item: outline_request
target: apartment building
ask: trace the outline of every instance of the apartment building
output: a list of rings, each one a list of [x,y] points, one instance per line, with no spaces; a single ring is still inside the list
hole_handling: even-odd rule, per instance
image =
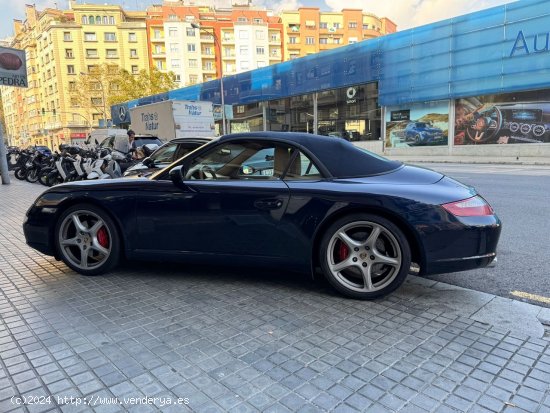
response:
[[[396,24],[386,17],[380,18],[372,14],[367,13],[360,9],[344,9],[340,12],[323,12],[318,8],[303,7],[293,11],[283,11],[280,16],[283,27],[285,61],[346,45],[396,32]]]
[[[9,47],[26,50],[29,88],[25,89],[3,87],[2,94],[7,130],[17,145],[33,144],[46,145],[54,148],[61,144],[85,137],[91,127],[96,127],[110,118],[110,108],[106,101],[109,92],[99,81],[97,95],[89,96],[94,106],[80,107],[79,99],[74,97],[78,76],[104,64],[115,65],[134,73],[149,67],[145,12],[126,12],[119,6],[80,4],[70,1],[68,10],[46,9],[40,12],[33,5],[26,5],[26,21],[14,21],[15,36]]]
[[[216,9],[211,5],[200,6],[186,5],[181,2],[164,2],[163,5],[152,6],[147,9],[147,30],[150,44],[149,53],[151,64],[162,71],[173,71],[176,80],[181,87],[215,79],[222,75],[230,75],[266,66],[283,61],[282,44],[282,27],[279,17],[273,15],[271,11],[250,6],[234,6],[230,9]]]

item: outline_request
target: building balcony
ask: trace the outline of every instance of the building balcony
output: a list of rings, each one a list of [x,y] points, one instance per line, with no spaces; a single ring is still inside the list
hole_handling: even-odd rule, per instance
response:
[[[215,40],[213,36],[205,35],[201,35],[200,38],[201,42],[204,43],[215,43]]]
[[[153,51],[152,54],[153,57],[156,58],[161,58],[166,57],[166,52],[164,51],[156,52],[158,51]]]
[[[277,55],[271,54],[269,57],[270,60],[281,60],[282,58],[281,54],[275,54]]]
[[[201,55],[203,58],[210,59],[216,59],[216,55],[213,51],[207,52],[203,50],[202,52],[201,50]]]
[[[153,37],[151,38],[151,42],[160,42],[164,43],[165,42],[165,38],[164,36],[160,36],[158,37]]]
[[[275,40],[271,39],[269,40],[269,44],[272,45],[279,45],[281,44],[281,40],[280,38]]]
[[[223,37],[221,41],[223,45],[224,44],[234,44],[235,42],[235,38],[233,37]]]
[[[67,121],[67,127],[70,128],[84,128],[89,127],[88,123],[83,120],[74,120],[70,121]]]
[[[203,67],[202,70],[203,74],[211,74],[215,75],[216,73],[216,68],[214,67],[210,68],[206,67]]]

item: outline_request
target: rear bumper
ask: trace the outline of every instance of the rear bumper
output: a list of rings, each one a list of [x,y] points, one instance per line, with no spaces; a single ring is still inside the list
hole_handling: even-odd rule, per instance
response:
[[[464,271],[486,267],[494,261],[497,255],[497,247],[502,227],[501,223],[497,216],[472,217],[461,218],[445,225],[430,234],[424,234],[426,259],[424,268],[421,268],[421,273],[426,275]]]

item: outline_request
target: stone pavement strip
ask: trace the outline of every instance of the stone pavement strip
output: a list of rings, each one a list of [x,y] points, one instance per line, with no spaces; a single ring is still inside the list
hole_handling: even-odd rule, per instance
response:
[[[25,211],[43,188],[39,185],[16,181],[0,188],[0,412],[156,411],[167,412],[317,412],[326,411],[349,412],[550,412],[550,341],[509,329],[512,325],[481,322],[495,298],[413,277],[398,291],[386,298],[371,303],[345,299],[333,293],[325,284],[290,274],[234,271],[176,265],[127,264],[109,276],[87,277],[77,275],[62,264],[25,246],[21,225]],[[533,318],[536,310],[526,311]]]

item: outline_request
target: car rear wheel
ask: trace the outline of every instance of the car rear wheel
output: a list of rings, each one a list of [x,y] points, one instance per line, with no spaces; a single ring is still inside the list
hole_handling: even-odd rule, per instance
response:
[[[327,230],[321,242],[320,251],[320,262],[324,275],[332,286],[340,292],[349,297],[366,300],[373,299],[386,295],[398,288],[404,281],[408,273],[411,263],[411,252],[406,238],[400,229],[390,221],[377,215],[365,214],[354,214],[342,218],[333,223]]]
[[[104,211],[92,205],[83,204],[74,206],[66,210],[60,217],[56,228],[55,239],[57,251],[67,266],[84,275],[96,275],[105,273],[111,269],[118,263],[120,252],[120,238],[114,222]]]

